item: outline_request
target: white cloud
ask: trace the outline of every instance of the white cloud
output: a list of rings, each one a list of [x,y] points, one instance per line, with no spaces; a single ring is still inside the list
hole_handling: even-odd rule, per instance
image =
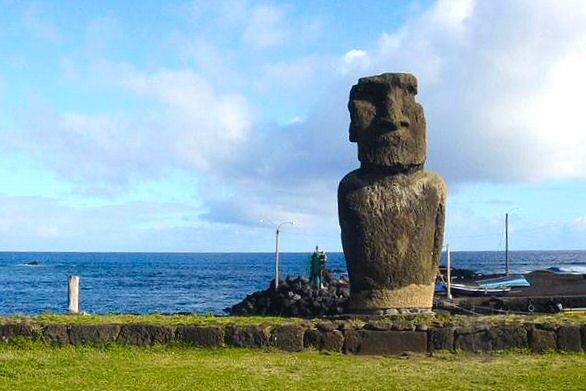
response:
[[[95,18],[89,21],[86,28],[85,39],[85,47],[89,55],[94,55],[98,52],[103,51],[116,39],[120,37],[121,33],[121,29],[118,21],[116,17],[110,15],[102,17]]]
[[[576,225],[581,229],[586,231],[586,216],[581,216],[575,220]]]
[[[526,1],[506,2],[438,1],[430,10],[406,23],[398,32],[382,35],[378,47],[368,50],[373,63],[368,72],[405,71],[414,73],[420,80],[420,100],[424,105],[429,126],[429,154],[431,166],[448,177],[452,182],[494,180],[543,180],[557,178],[586,178],[586,155],[582,153],[586,145],[586,134],[578,106],[586,80],[581,70],[586,62],[586,3],[580,2],[542,1],[538,3]]]
[[[57,26],[52,19],[50,10],[38,3],[29,3],[22,17],[22,23],[29,32],[35,36],[44,40],[56,42],[61,40],[62,36]]]
[[[150,73],[140,72],[125,64],[103,63],[99,68],[104,82],[122,89],[135,98],[154,102],[156,108],[107,114],[90,115],[72,112],[56,112],[46,107],[33,107],[35,113],[23,130],[7,133],[4,148],[31,154],[66,177],[79,183],[82,189],[102,189],[107,192],[125,187],[135,178],[158,178],[173,169],[195,169],[202,173],[210,173],[235,158],[240,145],[246,140],[253,127],[253,113],[246,99],[238,94],[218,93],[211,84],[191,70],[171,70],[163,69]]]
[[[342,58],[341,65],[341,70],[342,74],[346,74],[352,71],[356,72],[365,70],[371,65],[371,61],[367,52],[363,50],[357,49],[352,49],[344,54]]]
[[[206,219],[250,224],[262,217],[304,220],[316,233],[323,227],[336,231],[336,184],[346,172],[358,165],[354,146],[347,141],[348,117],[346,106],[349,89],[359,77],[374,73],[404,71],[414,73],[420,80],[419,100],[424,104],[429,125],[429,166],[447,177],[451,185],[474,181],[541,180],[573,177],[586,178],[586,132],[581,119],[580,94],[586,87],[583,71],[586,36],[586,5],[582,2],[495,1],[438,2],[422,14],[411,18],[397,31],[382,33],[372,46],[349,50],[336,60],[314,56],[257,67],[258,73],[240,75],[240,79],[257,81],[263,77],[275,87],[266,99],[288,94],[306,106],[305,120],[280,127],[260,120],[245,95],[246,81],[234,87],[208,72],[202,73],[189,68],[143,71],[126,64],[100,62],[87,74],[134,97],[148,101],[147,109],[100,116],[75,113],[42,113],[17,145],[68,176],[89,184],[124,185],[136,177],[160,177],[173,168],[193,170],[209,181],[200,195],[207,204]],[[247,42],[257,48],[267,48],[285,42],[284,10],[262,6],[247,16],[265,14],[266,18],[249,18]],[[215,47],[203,44],[196,48],[198,65]],[[224,62],[221,51],[207,67]]]
[[[257,49],[262,49],[276,46],[284,42],[288,34],[286,30],[285,15],[283,8],[270,5],[261,5],[254,8],[251,12],[250,18],[244,31],[243,36],[244,42]]]

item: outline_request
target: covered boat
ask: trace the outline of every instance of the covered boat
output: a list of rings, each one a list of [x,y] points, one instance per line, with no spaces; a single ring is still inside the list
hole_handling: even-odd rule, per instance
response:
[[[505,295],[509,293],[511,289],[510,287],[494,288],[484,287],[474,284],[451,284],[451,293],[458,296],[501,296]]]
[[[519,275],[510,275],[506,276],[475,281],[478,286],[485,288],[490,288],[523,287],[527,287],[531,285],[527,279],[523,275],[517,274]]]

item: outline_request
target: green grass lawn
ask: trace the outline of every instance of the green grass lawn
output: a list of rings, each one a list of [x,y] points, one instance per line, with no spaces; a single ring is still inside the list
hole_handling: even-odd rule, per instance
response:
[[[342,389],[375,390],[379,389],[446,390],[470,389],[479,390],[493,389],[538,390],[583,390],[586,384],[586,354],[560,354],[534,355],[523,353],[507,353],[483,356],[440,354],[433,357],[418,357],[398,358],[345,356],[338,354],[327,355],[316,352],[286,353],[228,348],[216,350],[202,350],[177,346],[171,347],[159,346],[144,348],[113,345],[105,347],[50,347],[37,343],[23,342],[19,344],[0,344],[0,390],[66,389],[81,390],[114,389],[143,390],[243,389],[266,390],[289,389],[297,390]]]
[[[24,322],[29,323],[58,324],[124,324],[137,323],[165,325],[189,324],[206,325],[240,324],[245,325],[267,323],[273,323],[278,324],[286,322],[289,323],[302,322],[301,318],[268,317],[252,316],[239,317],[227,316],[201,315],[197,314],[189,315],[138,314],[117,314],[95,315],[72,315],[48,313],[44,314],[29,316],[0,316],[0,324]]]
[[[237,316],[191,315],[169,315],[155,314],[137,315],[125,314],[103,315],[71,315],[46,313],[32,316],[0,316],[0,324],[24,322],[33,324],[37,323],[50,324],[117,324],[140,323],[167,325],[187,324],[206,325],[223,325],[230,324],[251,325],[265,323],[277,324],[288,323],[299,323],[307,320],[300,318],[249,316]],[[582,313],[578,314],[569,314],[562,313],[558,314],[522,315],[467,316],[419,316],[415,318],[414,323],[431,323],[435,321],[465,325],[469,323],[480,322],[497,323],[530,322],[571,323],[579,323],[586,324],[586,315]],[[318,322],[321,320],[316,318],[313,322]],[[396,319],[401,317],[393,317]]]

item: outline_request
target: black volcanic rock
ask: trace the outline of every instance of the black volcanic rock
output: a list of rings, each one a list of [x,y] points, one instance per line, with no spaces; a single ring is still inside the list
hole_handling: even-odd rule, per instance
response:
[[[280,282],[277,290],[274,289],[274,279],[267,289],[250,294],[241,302],[224,310],[233,315],[268,315],[309,317],[340,314],[344,312],[350,293],[347,280],[335,280],[330,277],[325,277],[323,289],[316,289],[312,287],[309,280],[305,277],[287,277],[287,279]]]

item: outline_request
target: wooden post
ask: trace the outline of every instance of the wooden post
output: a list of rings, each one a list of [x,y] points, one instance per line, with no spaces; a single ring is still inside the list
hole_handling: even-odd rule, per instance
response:
[[[80,310],[79,299],[79,284],[80,280],[79,276],[68,276],[68,289],[69,297],[68,306],[68,310],[70,314],[79,314]]]
[[[278,289],[279,281],[280,276],[279,275],[280,264],[279,255],[279,241],[280,229],[280,225],[279,225],[276,230],[276,249],[275,270],[275,280],[274,287],[276,291]]]

